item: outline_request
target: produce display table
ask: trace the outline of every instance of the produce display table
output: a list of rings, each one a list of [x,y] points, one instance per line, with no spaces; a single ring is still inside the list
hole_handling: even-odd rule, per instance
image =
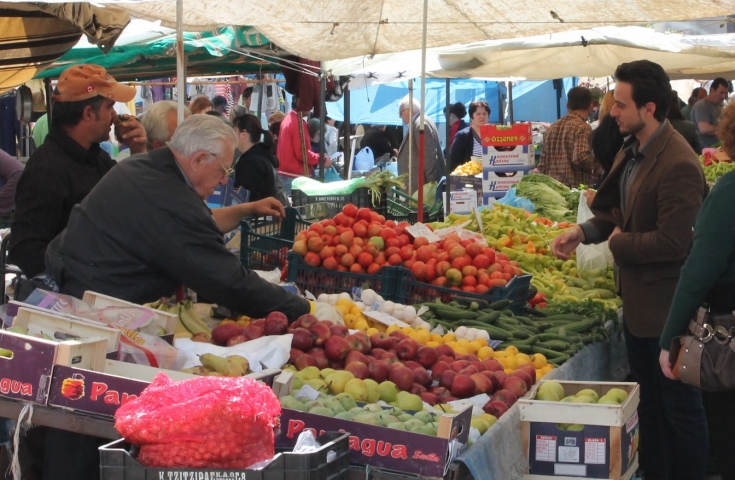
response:
[[[33,404],[32,421],[33,425],[50,427],[82,434],[109,439],[119,439],[120,435],[115,429],[113,421],[63,410],[64,409],[46,407]],[[0,397],[0,417],[16,420],[26,403],[15,400]]]
[[[460,479],[473,477],[477,480],[516,480],[522,477],[527,466],[523,451],[521,439],[520,413],[517,403],[503,415],[492,428],[459,457],[456,461],[463,463],[466,468],[460,468],[464,475],[460,475]],[[559,368],[551,371],[543,380],[614,381],[621,381],[627,376],[628,366],[624,342],[617,334],[611,333],[610,342],[601,342],[586,346]]]

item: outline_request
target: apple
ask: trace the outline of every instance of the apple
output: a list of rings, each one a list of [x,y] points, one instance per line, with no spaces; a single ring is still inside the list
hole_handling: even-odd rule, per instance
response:
[[[414,382],[414,376],[413,372],[409,369],[405,367],[400,367],[391,370],[389,376],[389,380],[395,384],[400,390],[408,391],[412,386]]]
[[[248,340],[245,335],[240,334],[229,338],[227,341],[226,346],[231,346],[239,344],[244,343]]]
[[[496,418],[500,418],[508,409],[507,405],[503,402],[494,400],[490,400],[482,408],[485,413],[495,416]]]
[[[249,325],[253,325],[257,327],[264,328],[265,326],[265,319],[258,319],[254,321]]]
[[[397,362],[398,362],[398,358],[395,353],[391,352],[386,352],[379,357],[380,360],[384,360],[390,364]]]
[[[289,359],[289,363],[294,364],[295,364],[295,360],[300,356],[304,354],[302,350],[294,348],[291,348],[290,351]]]
[[[388,379],[391,369],[389,365],[385,361],[379,360],[374,360],[369,366],[370,378],[376,382],[381,383]]]
[[[497,379],[500,385],[502,385],[505,380],[508,376],[504,371],[495,371],[497,372],[493,372],[493,373]]]
[[[514,376],[511,374],[503,383],[503,390],[502,391],[506,390],[512,393],[519,398],[523,396],[527,393],[528,389],[527,385],[523,379],[518,376]]]
[[[330,327],[330,332],[332,336],[347,337],[345,336],[349,335],[349,330],[343,325],[334,325]]]
[[[350,347],[347,341],[341,336],[332,335],[327,340],[324,347],[325,352],[328,359],[337,361],[344,359],[350,351]]]
[[[297,358],[294,362],[294,366],[300,371],[310,366],[319,367],[316,361],[311,355],[303,354]]]
[[[309,349],[313,346],[313,340],[312,335],[310,331],[304,328],[298,327],[293,332],[292,347],[305,351]]]
[[[432,382],[432,379],[427,370],[420,366],[412,369],[414,376],[414,382],[423,386],[427,388],[431,386]]]
[[[426,346],[421,346],[417,352],[417,359],[419,364],[428,369],[437,362],[438,356],[437,350],[435,348]]]
[[[456,372],[458,372],[462,370],[469,365],[469,362],[465,360],[457,360],[451,363],[450,364],[450,368]]]
[[[391,370],[395,369],[396,368],[407,368],[402,362],[398,361],[394,362],[390,365]]]
[[[310,333],[311,332],[314,346],[321,347],[325,345],[327,340],[331,337],[330,329],[326,324],[322,323],[316,323],[309,328]]]
[[[339,361],[330,361],[329,364],[329,368],[339,371],[340,370],[344,370],[345,366],[343,362]]]
[[[453,350],[449,345],[443,344],[436,347],[436,351],[439,356],[445,356],[450,357],[454,362],[455,358],[455,355]],[[452,362],[447,362],[450,363]]]
[[[474,381],[475,387],[474,394],[477,395],[485,393],[492,393],[493,389],[493,382],[484,375],[480,373],[475,373],[469,377]]]
[[[439,400],[438,396],[434,393],[430,392],[424,392],[420,394],[420,396],[423,402],[427,403],[432,406],[433,406],[437,404]]]
[[[434,380],[438,380],[443,372],[447,370],[451,370],[450,365],[445,362],[441,361],[437,361],[436,363],[432,365],[430,369],[431,371],[432,377]]]
[[[360,352],[356,350],[350,350],[346,355],[344,359],[345,366],[351,363],[356,362],[363,363],[367,364],[367,359],[365,355]]]
[[[370,378],[370,374],[369,367],[364,363],[355,361],[346,365],[345,370],[353,374],[355,378],[360,378],[358,379],[364,380]]]
[[[285,314],[278,312],[271,312],[266,316],[265,321],[264,333],[266,336],[275,335],[281,335],[286,333],[288,326],[288,320]]]
[[[531,377],[532,385],[536,383],[536,371],[535,366],[534,368],[532,364],[524,364],[519,367],[519,370],[521,370],[525,372]],[[529,388],[530,390],[530,385]]]
[[[534,383],[531,378],[531,377],[525,370],[517,369],[509,374],[509,377],[513,377],[520,378],[524,383],[526,387],[526,390],[530,389]],[[519,395],[519,397],[521,396],[523,395]],[[505,386],[505,381],[504,384]]]
[[[501,401],[501,402],[505,403],[508,408],[509,408],[517,401],[518,397],[514,393],[510,391],[505,389],[501,389],[492,396],[493,400]]]
[[[502,366],[498,361],[493,358],[486,358],[483,362],[484,370],[493,372],[498,371],[503,371],[503,367]]]
[[[450,390],[453,396],[460,398],[465,398],[473,395],[475,388],[475,382],[467,375],[457,374],[452,382]]]
[[[463,355],[457,360],[466,360],[469,362],[479,362],[479,358],[476,355],[472,354],[465,354],[467,355]]]
[[[481,372],[485,370],[483,363],[479,361],[470,361],[470,366],[471,366],[477,369],[478,372]]]
[[[244,328],[244,335],[251,339],[251,340],[259,338],[263,336],[263,327],[258,326],[253,324],[251,324]]]
[[[469,365],[464,368],[457,373],[471,376],[472,374],[479,373],[479,370],[473,366]]]
[[[454,357],[450,357],[445,355],[440,355],[437,360],[438,361],[442,361],[450,365],[456,360]]]
[[[239,335],[243,334],[243,330],[235,323],[227,322],[229,323],[220,324],[215,327],[212,331],[211,337],[214,344],[221,346],[225,346],[230,338]]]
[[[439,378],[439,385],[447,389],[447,390],[451,390],[452,383],[458,372],[451,370],[445,370]]]
[[[483,375],[491,381],[492,385],[492,389],[490,393],[497,390],[501,388],[501,386],[497,378],[493,373],[493,372],[488,371],[484,371],[480,373]]]
[[[386,351],[393,349],[398,342],[395,338],[390,336],[384,332],[380,332],[374,334],[370,336],[370,341],[374,351],[376,349],[381,349]]]
[[[409,391],[411,394],[418,395],[420,396],[422,393],[426,393],[427,391],[426,387],[417,383],[414,383],[410,389]]]
[[[313,315],[309,314],[305,314],[298,318],[297,321],[301,327],[308,329],[319,322],[318,318]]]
[[[396,338],[400,340],[409,339],[410,337],[406,334],[400,331],[397,330],[390,333],[389,336],[392,337]]]
[[[360,352],[364,354],[370,352],[370,345],[369,341],[367,337],[356,334],[352,334],[345,337],[345,339],[349,345],[351,350]]]
[[[406,360],[402,362],[406,367],[412,370],[419,367],[423,368],[419,363],[412,360]]]
[[[378,359],[382,354],[388,352],[382,348],[373,348],[369,354],[372,357]],[[371,343],[372,341],[372,336],[371,338]]]
[[[321,369],[328,368],[330,360],[328,358],[323,348],[315,347],[311,347],[313,348],[305,352],[312,357],[317,363],[318,368]]]

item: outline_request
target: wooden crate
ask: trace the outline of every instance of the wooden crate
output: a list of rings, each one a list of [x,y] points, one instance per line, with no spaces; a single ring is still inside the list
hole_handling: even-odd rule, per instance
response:
[[[543,382],[534,386],[527,397],[517,400],[521,419],[521,432],[524,454],[529,463],[528,480],[581,478],[626,479],[637,460],[637,449],[639,438],[637,407],[640,400],[640,387],[635,383],[559,381],[568,397],[584,389],[594,390],[601,398],[610,388],[619,388],[629,393],[626,399],[621,405],[568,403],[537,400],[536,395]],[[567,430],[563,424],[575,424],[583,426],[581,430]]]
[[[163,328],[166,334],[174,334],[175,332],[178,315],[171,313],[162,311],[139,305],[109,296],[91,291],[85,291],[83,297],[83,301],[92,305],[98,308],[113,307],[133,307],[139,309],[144,309],[154,314],[154,323]]]

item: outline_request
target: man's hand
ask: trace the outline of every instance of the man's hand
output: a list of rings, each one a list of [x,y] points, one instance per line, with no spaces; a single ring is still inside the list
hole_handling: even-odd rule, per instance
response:
[[[595,197],[595,192],[589,189],[583,191],[583,194],[587,203],[587,206],[591,206],[592,203]]]
[[[575,250],[580,243],[585,239],[584,233],[579,225],[576,225],[555,238],[552,243],[551,247],[554,254],[560,259],[567,260],[570,253]]]
[[[147,140],[145,129],[141,123],[134,117],[126,115],[122,115],[120,118],[120,123],[116,127],[117,136],[119,141],[129,146],[132,155],[140,153],[145,153],[147,150],[146,146]]]
[[[242,205],[247,206],[247,212],[246,216],[254,216],[258,217],[271,216],[275,218],[279,223],[285,216],[285,210],[281,202],[272,197],[269,197],[255,202],[250,202]]]
[[[659,361],[663,374],[668,378],[672,380],[678,380],[674,376],[669,359],[669,351],[662,349],[659,357]]]
[[[613,231],[610,235],[608,239],[608,242],[615,236],[623,232],[622,231],[619,227],[616,226]]]

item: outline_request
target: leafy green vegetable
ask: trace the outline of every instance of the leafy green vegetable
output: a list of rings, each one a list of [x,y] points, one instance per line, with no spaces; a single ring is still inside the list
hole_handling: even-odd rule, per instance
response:
[[[388,170],[382,170],[384,171],[374,173],[365,179],[363,184],[361,186],[368,188],[370,192],[373,205],[379,204],[383,191],[386,191],[394,187],[401,189],[405,188],[404,180],[408,179],[408,174],[404,174],[396,177]]]
[[[538,173],[533,173],[523,177],[517,187],[518,195],[527,198],[533,202],[536,207],[536,213],[551,220],[558,221],[576,222],[576,218],[579,201],[579,190],[573,190],[556,180],[546,175]]]
[[[622,326],[616,310],[606,306],[601,302],[589,299],[578,301],[558,301],[552,299],[545,308],[539,310],[550,315],[563,314],[575,314],[584,316],[588,318],[601,318],[605,324],[609,320],[613,322],[616,332],[621,332]]]

